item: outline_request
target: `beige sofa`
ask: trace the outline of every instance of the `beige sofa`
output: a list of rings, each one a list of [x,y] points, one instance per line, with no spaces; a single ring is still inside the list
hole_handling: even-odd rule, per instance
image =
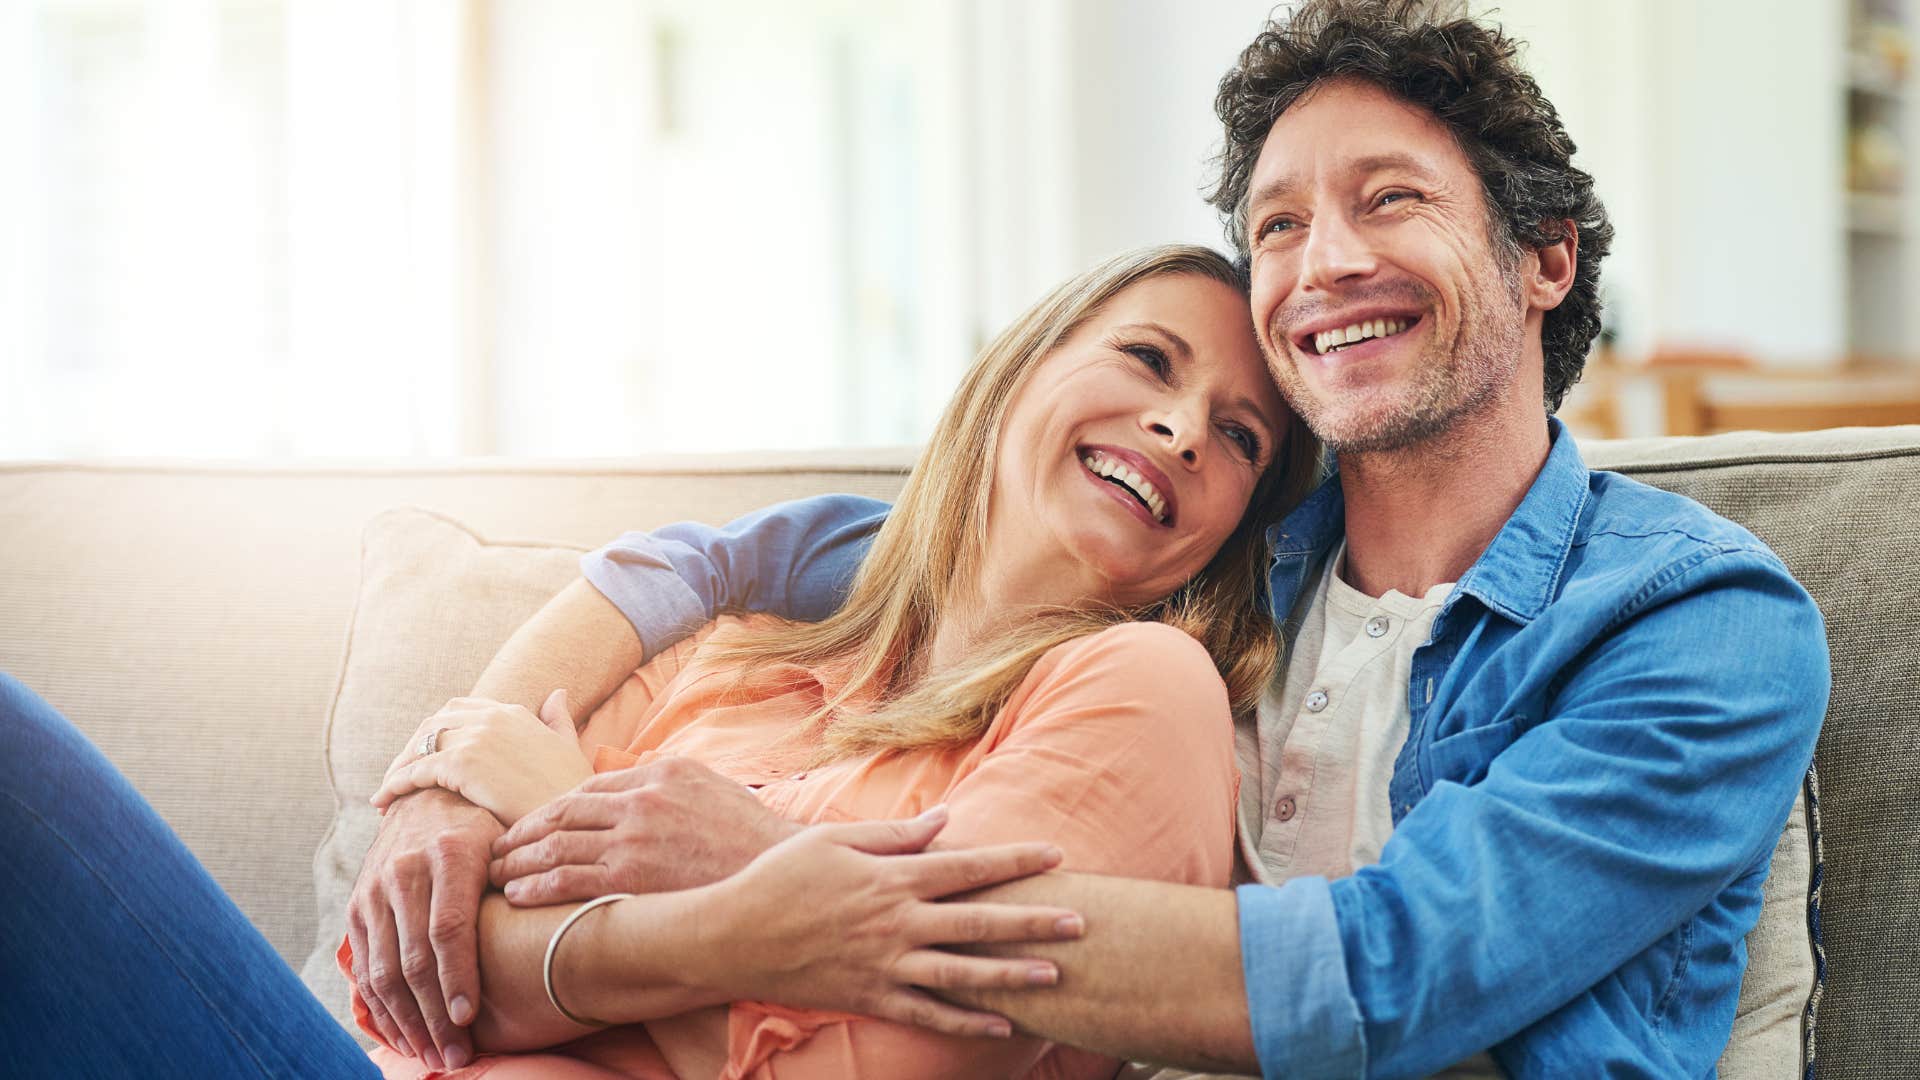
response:
[[[323,960],[337,936],[339,892],[372,826],[358,800],[423,705],[463,688],[514,622],[571,574],[575,554],[626,530],[687,518],[720,521],[771,501],[831,490],[890,496],[910,458],[906,451],[850,451],[633,462],[388,464],[0,463],[0,664],[80,725],[137,784],[292,965],[341,1007]],[[1920,597],[1920,427],[1588,444],[1587,460],[1690,495],[1744,523],[1775,547],[1819,601],[1829,624],[1836,687],[1818,755],[1824,876],[1817,884],[1827,970],[1814,1028],[1820,1077],[1920,1076],[1920,724],[1920,661],[1908,620]],[[459,604],[430,603],[445,538],[420,541],[397,555],[368,523],[392,506],[430,507],[476,532],[463,588],[473,590],[497,557],[518,559],[514,587],[482,588],[491,607],[484,618],[468,618]],[[416,582],[412,609],[360,588],[364,537],[370,578],[398,588]],[[383,518],[417,540],[419,520]]]

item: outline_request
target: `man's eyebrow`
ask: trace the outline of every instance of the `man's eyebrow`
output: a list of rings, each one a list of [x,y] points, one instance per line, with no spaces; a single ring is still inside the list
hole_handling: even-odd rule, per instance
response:
[[[1431,180],[1436,177],[1419,158],[1399,151],[1361,157],[1348,165],[1348,171],[1360,174],[1370,174],[1383,171],[1398,170],[1412,173],[1423,179]]]
[[[1431,182],[1437,177],[1418,157],[1400,152],[1388,152],[1365,156],[1346,164],[1344,171],[1355,174],[1366,175],[1395,169],[1412,173],[1424,180]],[[1248,200],[1249,209],[1267,202],[1283,199],[1294,192],[1300,185],[1293,177],[1280,177],[1266,183],[1252,192]]]
[[[1186,341],[1163,324],[1150,322],[1131,323],[1116,328],[1117,331],[1146,331],[1166,339],[1181,359],[1190,361],[1193,355],[1193,351]]]

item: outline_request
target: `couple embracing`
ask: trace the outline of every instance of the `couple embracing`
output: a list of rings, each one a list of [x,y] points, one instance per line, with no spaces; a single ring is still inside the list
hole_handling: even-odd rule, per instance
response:
[[[1391,0],[1309,0],[1255,39],[1220,86],[1225,145],[1214,197],[1239,258],[1168,247],[1111,259],[1047,296],[982,352],[893,507],[836,496],[773,507],[728,526],[630,534],[583,560],[583,575],[514,636],[474,690],[425,722],[376,797],[388,814],[355,893],[340,957],[378,1068],[339,1030],[104,760],[18,683],[2,684],[7,752],[0,790],[55,840],[20,848],[37,861],[116,866],[35,903],[34,931],[85,953],[110,896],[153,932],[143,992],[174,998],[167,1030],[130,1035],[104,1005],[72,1006],[38,1031],[49,1062],[204,1060],[266,1073],[597,1077],[1112,1076],[1126,1058],[1288,1076],[1707,1074],[1728,1040],[1771,854],[1812,754],[1828,688],[1820,614],[1772,553],[1745,531],[1686,500],[1587,468],[1552,412],[1578,377],[1599,324],[1598,273],[1612,230],[1558,118],[1498,30]],[[57,989],[68,976],[27,966],[16,978]]]

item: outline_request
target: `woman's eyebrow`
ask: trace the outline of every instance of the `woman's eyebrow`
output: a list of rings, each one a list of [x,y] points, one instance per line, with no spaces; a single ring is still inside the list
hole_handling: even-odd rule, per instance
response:
[[[1164,325],[1150,321],[1122,325],[1115,329],[1119,332],[1147,332],[1164,338],[1181,360],[1192,361],[1193,351],[1186,341]]]

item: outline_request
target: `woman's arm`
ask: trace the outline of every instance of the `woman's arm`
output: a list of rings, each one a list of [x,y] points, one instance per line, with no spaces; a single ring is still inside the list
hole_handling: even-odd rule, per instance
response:
[[[702,970],[702,952],[697,948],[700,920],[686,892],[643,895],[594,909],[569,929],[555,958],[554,979],[557,995],[576,1015],[629,1024],[727,1001],[714,976]],[[488,1052],[524,1051],[556,1045],[598,1030],[569,1022],[549,1003],[543,979],[545,953],[552,934],[578,904],[538,908],[515,908],[496,892],[482,900],[478,931],[483,1005],[470,1030],[477,1049]]]
[[[740,998],[776,996],[799,1004],[854,1003],[864,1011],[973,1036],[1010,1028],[998,1017],[948,1006],[920,990],[1029,986],[1034,963],[1023,959],[960,959],[934,950],[940,944],[1063,940],[1079,933],[1072,913],[1058,908],[926,903],[933,899],[1042,872],[1058,864],[1059,852],[1046,844],[1020,843],[968,851],[920,854],[945,824],[945,812],[931,812],[911,821],[816,826],[776,846],[733,878],[699,888],[643,895],[595,908],[568,930],[554,958],[555,994],[573,1013],[616,1024],[635,1023]],[[471,1029],[478,1047],[495,1052],[533,1049],[577,1038],[591,1030],[563,1019],[548,1000],[541,972],[550,936],[577,905],[515,909],[495,893],[482,904],[479,931],[483,1008]],[[832,891],[850,893],[829,912],[819,905],[795,901]]]

